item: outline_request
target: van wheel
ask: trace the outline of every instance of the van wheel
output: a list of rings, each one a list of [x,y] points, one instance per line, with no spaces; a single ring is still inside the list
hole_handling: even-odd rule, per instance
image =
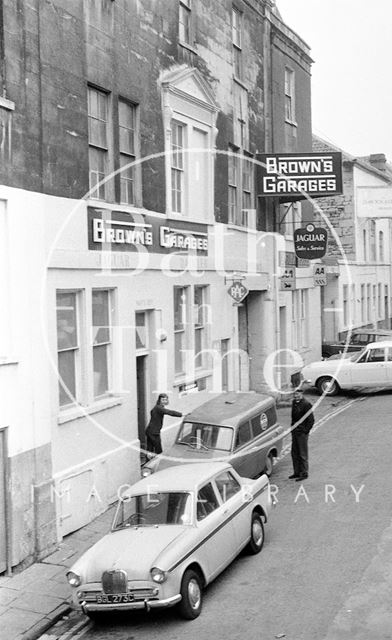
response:
[[[274,457],[273,457],[272,453],[269,453],[266,460],[266,464],[264,469],[264,473],[269,477],[271,476],[273,468]]]
[[[182,598],[179,604],[179,612],[182,618],[190,620],[196,618],[200,615],[202,607],[202,583],[199,574],[195,571],[189,568],[184,574],[182,580],[180,593],[181,593]]]
[[[340,389],[339,385],[333,378],[325,376],[319,379],[316,383],[317,389],[320,395],[333,396],[337,395]]]
[[[254,555],[260,552],[263,546],[264,542],[264,527],[261,515],[255,511],[252,513],[251,526],[251,535],[250,540],[247,546],[247,550],[250,554]]]

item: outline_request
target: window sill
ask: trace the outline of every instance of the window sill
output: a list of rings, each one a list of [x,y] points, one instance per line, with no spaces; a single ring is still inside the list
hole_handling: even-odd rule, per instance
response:
[[[244,226],[240,225],[237,225],[233,223],[227,223],[227,226],[228,228],[244,232],[250,232],[255,234],[256,236],[258,230],[253,227]]]
[[[4,97],[1,97],[0,95],[0,107],[10,111],[14,111],[15,109],[15,103],[12,101]]]
[[[58,416],[58,425],[62,424],[91,415],[118,405],[122,404],[123,400],[119,397],[107,396],[107,397],[94,401],[91,405],[85,406],[79,405],[73,406],[67,409],[61,410]]]
[[[167,219],[168,221],[172,220],[188,222],[207,225],[213,225],[215,221],[212,217],[205,219],[196,218],[187,216],[187,215],[174,212],[171,212],[167,214]]]
[[[297,122],[296,121],[288,120],[290,119],[285,119],[285,123],[297,128],[298,126]]]
[[[180,40],[179,39],[178,43],[180,46],[184,48],[197,55],[198,55],[198,53],[195,47],[190,44]]]

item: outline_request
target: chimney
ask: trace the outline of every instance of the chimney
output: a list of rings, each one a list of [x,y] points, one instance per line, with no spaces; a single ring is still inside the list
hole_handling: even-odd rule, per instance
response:
[[[377,153],[379,154],[371,154],[369,157],[369,162],[376,168],[381,171],[386,171],[386,158],[385,154],[381,153]]]

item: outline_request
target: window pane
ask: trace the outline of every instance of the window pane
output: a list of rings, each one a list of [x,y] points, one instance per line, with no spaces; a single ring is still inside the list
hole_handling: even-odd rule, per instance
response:
[[[146,324],[145,313],[136,313],[136,349],[147,348]]]
[[[184,345],[184,332],[176,332],[175,335],[175,346],[174,344],[175,352],[175,373],[177,374],[184,373],[184,360],[185,354],[183,353]]]
[[[186,293],[184,288],[178,287],[174,287],[174,327],[175,331],[184,329],[185,320],[186,302]]]
[[[94,396],[96,397],[105,394],[108,390],[108,364],[107,360],[108,346],[106,345],[102,345],[100,346],[94,346],[93,351],[93,360],[94,382]]]
[[[134,155],[135,153],[135,139],[136,117],[136,107],[121,101],[119,103],[119,136],[120,152],[127,153]]]
[[[58,350],[73,348],[77,347],[76,301],[76,293],[57,293],[56,299],[57,303],[57,340]]]
[[[120,155],[120,167],[122,167],[122,170],[120,174],[121,199],[121,203],[134,204],[134,166],[126,166],[135,159],[131,156]]]
[[[109,309],[109,291],[96,291],[98,290],[92,292],[92,310],[93,332],[93,344],[98,344],[110,342],[110,332]]]
[[[58,354],[58,365],[59,387],[59,404],[62,406],[75,402],[76,391],[75,372],[75,360],[76,354],[75,350],[69,350],[67,351],[60,351]]]

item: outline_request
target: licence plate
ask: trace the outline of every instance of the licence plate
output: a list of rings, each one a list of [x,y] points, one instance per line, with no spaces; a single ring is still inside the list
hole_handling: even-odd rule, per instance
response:
[[[131,602],[135,599],[132,594],[100,594],[96,596],[96,602],[99,604],[107,604],[126,603]]]

